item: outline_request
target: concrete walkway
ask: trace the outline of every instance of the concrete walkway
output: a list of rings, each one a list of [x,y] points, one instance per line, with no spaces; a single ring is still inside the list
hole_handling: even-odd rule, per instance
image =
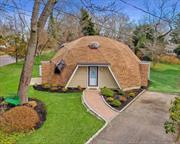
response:
[[[83,98],[84,102],[89,108],[89,109],[99,116],[107,122],[109,122],[119,114],[120,113],[116,112],[106,105],[103,100],[98,90],[85,90],[84,93]]]
[[[122,112],[108,124],[106,128],[102,130],[100,134],[93,139],[90,143],[93,144],[172,144],[172,139],[171,135],[167,135],[165,132],[164,127],[164,122],[168,119],[169,115],[169,112],[168,112],[170,105],[171,100],[175,97],[174,95],[158,93],[156,92],[148,92],[148,91],[143,94],[129,107],[124,111]]]
[[[42,78],[41,77],[37,77],[35,78],[31,78],[31,80],[30,85],[41,84],[42,82]]]
[[[16,61],[15,58],[12,57],[8,55],[4,55],[0,56],[0,67],[3,66],[13,63],[17,62]]]

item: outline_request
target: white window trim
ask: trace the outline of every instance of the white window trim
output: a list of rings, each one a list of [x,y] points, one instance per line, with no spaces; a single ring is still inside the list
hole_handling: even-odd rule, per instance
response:
[[[42,65],[39,65],[39,76],[42,77]]]
[[[66,88],[67,88],[69,84],[74,76],[74,75],[76,72],[79,66],[77,65],[71,76],[68,81],[65,87]]]
[[[121,89],[122,89],[120,85],[113,72],[112,71],[111,67],[109,65],[108,68],[113,77],[117,84],[120,90]]]
[[[99,67],[100,66],[94,65],[84,65],[87,66],[87,82],[86,85],[87,89],[94,89],[92,88],[96,89],[99,89]],[[97,81],[98,85],[96,86],[89,86],[89,81],[88,83],[89,79],[89,69],[88,68],[91,66],[93,66],[98,67],[98,83]]]

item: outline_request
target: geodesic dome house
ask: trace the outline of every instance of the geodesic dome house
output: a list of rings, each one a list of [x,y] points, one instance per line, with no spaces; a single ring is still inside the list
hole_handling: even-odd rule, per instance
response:
[[[149,63],[143,62],[138,59],[138,58],[127,45],[112,39],[100,36],[85,36],[73,41],[66,44],[62,47],[50,61],[42,61],[42,83],[45,83],[61,85],[65,87],[75,87],[80,86],[83,88],[100,88],[105,86],[111,88],[119,88],[124,90],[137,89],[143,86],[148,86],[149,68]]]

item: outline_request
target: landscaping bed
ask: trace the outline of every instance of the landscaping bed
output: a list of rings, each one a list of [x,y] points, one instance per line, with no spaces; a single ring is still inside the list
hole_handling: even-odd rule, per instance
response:
[[[21,105],[17,105],[17,106],[10,103],[7,103],[5,98],[1,97],[0,98],[0,129],[6,132],[27,132],[31,130],[40,128],[46,119],[47,111],[46,113],[46,108],[43,102],[37,99],[33,98],[29,98],[29,99],[28,103]]]
[[[87,109],[82,105],[81,100],[82,92],[74,93],[76,92],[70,93],[66,93],[44,92],[36,90],[30,87],[28,92],[28,96],[35,98],[42,101],[46,105],[47,113],[47,118],[43,126],[37,130],[33,132],[27,134],[16,132],[18,133],[7,133],[0,130],[0,144],[41,144],[39,143],[48,144],[50,143],[55,144],[63,143],[62,144],[76,143],[80,144],[84,143],[93,135],[104,125],[104,121],[98,119],[87,111]],[[5,98],[9,96],[9,94],[16,93],[18,88],[19,78],[21,73],[23,61],[20,62],[1,67],[0,68],[0,80],[3,82],[0,82],[0,95]],[[36,57],[34,66],[33,71],[33,77],[39,77],[39,66],[41,61],[45,61],[50,59],[53,55],[50,53]]]
[[[112,107],[115,108],[115,109],[120,111],[122,109],[129,103],[138,95],[145,89],[142,88],[133,90],[125,91],[125,92],[121,90],[111,89],[105,87],[101,89],[101,94],[106,102]]]
[[[86,88],[82,88],[79,86],[76,87],[78,88],[64,88],[66,87],[55,85],[43,84],[41,85],[35,85],[32,87],[36,90],[43,91],[52,92],[67,93],[77,92],[81,92]]]

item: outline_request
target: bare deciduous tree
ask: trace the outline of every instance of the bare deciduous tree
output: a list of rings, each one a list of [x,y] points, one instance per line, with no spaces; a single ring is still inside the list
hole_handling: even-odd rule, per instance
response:
[[[146,21],[154,30],[153,40],[151,44],[150,42],[148,47],[151,52],[152,52],[152,58],[155,63],[158,62],[159,58],[159,57],[162,53],[165,47],[165,39],[173,29],[172,24],[177,12],[177,9],[178,1],[176,1],[170,4],[168,0],[162,0],[160,1],[154,1],[144,2],[146,3],[146,7],[148,12],[153,14],[157,16],[158,17],[151,16],[153,15],[149,15],[145,18],[147,18],[147,21]],[[154,5],[152,10],[152,5]]]

